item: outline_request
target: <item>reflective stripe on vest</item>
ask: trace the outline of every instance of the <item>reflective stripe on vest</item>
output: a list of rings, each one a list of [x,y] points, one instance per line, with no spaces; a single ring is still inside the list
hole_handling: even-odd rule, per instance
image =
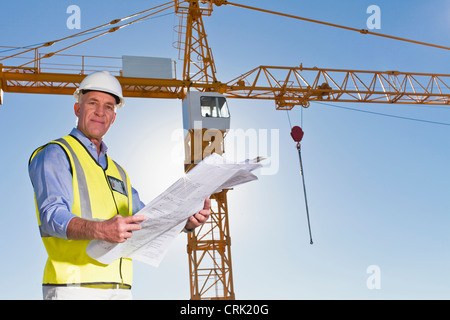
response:
[[[94,159],[82,144],[74,136],[69,136],[50,142],[50,144],[58,144],[65,152],[71,167],[73,187],[73,201],[71,212],[80,217],[89,220],[107,220],[117,214],[128,216],[132,214],[131,184],[125,170],[106,155],[107,166],[104,170]],[[131,259],[121,258],[108,265],[104,265],[90,258],[86,253],[86,247],[90,240],[68,240],[48,235],[40,232],[49,257],[45,266],[43,285],[97,285],[118,284],[132,287],[132,272]],[[45,148],[48,144],[35,151],[31,157],[30,162],[36,154]],[[39,213],[37,211],[38,221],[40,227]]]
[[[92,220],[92,214],[88,189],[85,175],[83,169],[79,160],[72,148],[67,141],[62,138],[56,140],[64,145],[70,153],[72,157],[78,183],[78,188],[80,197],[80,201],[81,217],[85,219]]]

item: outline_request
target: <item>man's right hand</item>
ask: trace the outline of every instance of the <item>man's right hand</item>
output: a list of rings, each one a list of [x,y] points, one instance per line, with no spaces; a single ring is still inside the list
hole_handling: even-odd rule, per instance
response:
[[[91,221],[76,217],[71,220],[67,228],[67,238],[73,240],[89,240],[96,239],[114,243],[122,243],[132,236],[132,232],[141,229],[140,223],[146,219],[144,215],[135,215],[124,217],[116,215],[110,219],[101,222],[97,221]]]
[[[132,232],[141,229],[140,223],[145,220],[145,216],[141,215],[135,215],[124,217],[117,215],[112,218],[108,220],[102,222],[98,231],[99,232],[98,236],[102,240],[114,243],[122,243],[132,236]]]

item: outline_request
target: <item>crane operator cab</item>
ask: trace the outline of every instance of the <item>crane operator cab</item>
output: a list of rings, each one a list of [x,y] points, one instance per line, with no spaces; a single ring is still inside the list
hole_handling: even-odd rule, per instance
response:
[[[215,92],[200,92],[194,91],[187,93],[182,103],[183,115],[183,127],[186,132],[185,143],[185,172],[189,171],[192,166],[213,153],[221,155],[224,153],[224,138],[226,133],[230,128],[230,116],[225,96]]]
[[[183,113],[183,126],[185,130],[202,129],[215,129],[225,131],[230,128],[230,116],[225,96],[215,92],[198,92],[194,91],[192,92],[187,92],[186,96],[182,103]]]

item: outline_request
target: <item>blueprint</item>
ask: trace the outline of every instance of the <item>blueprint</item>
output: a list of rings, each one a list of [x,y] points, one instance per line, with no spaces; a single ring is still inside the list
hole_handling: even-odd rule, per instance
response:
[[[260,167],[259,159],[237,163],[230,163],[221,156],[214,153],[202,161],[153,200],[137,213],[145,216],[146,220],[141,223],[141,230],[134,231],[132,237],[121,243],[110,243],[105,241],[93,240],[88,244],[86,251],[90,257],[104,264],[109,264],[121,257],[126,257],[141,261],[156,267],[160,264],[170,245],[183,229],[189,217],[203,208],[204,202],[210,195],[235,186],[258,179],[256,175],[251,172]]]

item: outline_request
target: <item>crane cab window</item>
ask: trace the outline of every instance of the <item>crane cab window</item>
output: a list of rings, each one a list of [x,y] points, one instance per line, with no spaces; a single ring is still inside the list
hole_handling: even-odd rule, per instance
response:
[[[229,118],[229,112],[226,100],[224,97],[203,96],[200,98],[201,108],[201,114],[203,117],[224,118]]]

